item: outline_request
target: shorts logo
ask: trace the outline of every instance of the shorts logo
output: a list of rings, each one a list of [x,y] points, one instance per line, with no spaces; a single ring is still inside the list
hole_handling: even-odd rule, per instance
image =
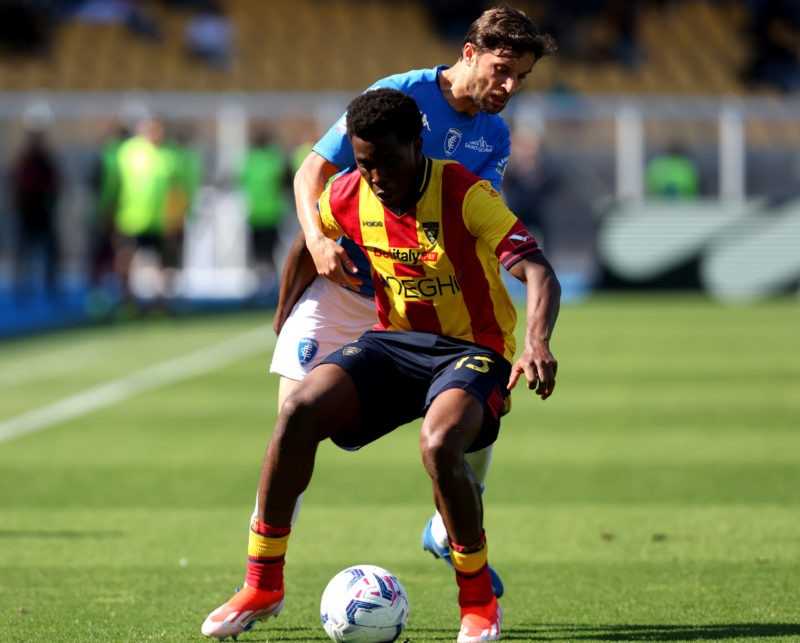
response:
[[[358,346],[351,345],[343,347],[342,352],[344,356],[352,356],[357,354],[361,352],[361,350]]]
[[[458,130],[454,128],[450,128],[446,135],[444,143],[444,151],[446,156],[449,157],[455,153],[462,139],[462,133]]]
[[[439,222],[424,222],[422,226],[426,237],[431,244],[435,244],[438,236],[439,226]]]
[[[307,365],[313,360],[316,355],[319,348],[319,342],[313,338],[302,338],[298,344],[297,355],[299,361],[301,365]]]

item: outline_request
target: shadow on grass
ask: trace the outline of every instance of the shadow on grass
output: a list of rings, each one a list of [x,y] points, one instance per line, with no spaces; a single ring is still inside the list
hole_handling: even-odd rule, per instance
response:
[[[73,531],[21,530],[0,530],[0,539],[11,539],[15,538],[34,539],[71,539],[94,538],[113,538],[122,537],[126,532],[114,530],[95,530]]]
[[[739,639],[748,639],[761,640],[768,637],[787,637],[800,635],[800,624],[731,623],[727,624],[692,625],[599,625],[595,626],[547,625],[530,628],[508,628],[503,630],[503,641],[546,641],[550,640],[587,641],[685,641]]]
[[[742,639],[762,640],[769,637],[787,637],[800,635],[800,624],[768,624],[744,623],[740,624],[686,625],[608,625],[586,626],[582,625],[548,624],[530,628],[514,627],[503,630],[502,641],[603,641],[684,641]],[[245,632],[238,638],[239,643],[250,641],[263,641],[266,634],[268,641],[330,641],[322,629],[309,636],[309,627],[283,627],[272,625],[259,632]],[[423,643],[429,641],[453,641],[456,632],[452,629],[438,628],[414,628],[403,633],[397,643]]]

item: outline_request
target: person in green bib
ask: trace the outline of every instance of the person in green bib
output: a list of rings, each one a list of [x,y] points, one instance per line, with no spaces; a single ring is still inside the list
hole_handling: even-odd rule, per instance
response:
[[[153,259],[158,270],[163,266],[163,242],[165,201],[174,175],[174,158],[162,148],[164,129],[160,121],[148,117],[140,123],[134,136],[120,144],[117,156],[119,179],[119,190],[114,220],[116,249],[115,256],[115,265],[123,280],[126,299],[131,300],[130,278],[131,274],[131,265],[136,255],[142,251],[140,258],[147,255]],[[151,295],[157,297],[164,294],[164,283],[153,283]]]
[[[285,152],[279,143],[273,139],[265,129],[258,129],[253,134],[250,145],[237,174],[238,185],[247,200],[247,219],[251,234],[251,255],[262,288],[268,288],[277,282],[278,268],[275,255],[279,240],[279,227],[287,213],[289,202],[288,194],[292,183],[292,172]]]
[[[698,197],[700,193],[700,181],[698,169],[694,161],[681,144],[673,143],[663,152],[653,157],[647,165],[645,171],[645,184],[647,196],[651,198],[662,199],[693,199]]]

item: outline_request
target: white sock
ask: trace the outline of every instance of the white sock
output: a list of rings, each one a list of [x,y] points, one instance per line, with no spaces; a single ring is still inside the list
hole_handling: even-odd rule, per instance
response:
[[[448,535],[441,516],[437,510],[431,522],[431,533],[437,545],[442,548],[449,548],[449,542]]]
[[[298,498],[295,505],[291,519],[290,525],[293,526],[296,522],[299,516],[300,509],[302,504],[302,493]],[[258,505],[258,493],[257,491],[254,509],[250,521],[248,528],[249,530],[249,526],[253,524],[257,517]]]

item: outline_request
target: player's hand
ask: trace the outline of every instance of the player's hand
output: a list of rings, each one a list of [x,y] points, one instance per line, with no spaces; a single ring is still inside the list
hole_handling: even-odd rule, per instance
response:
[[[313,241],[307,241],[307,245],[315,264],[318,274],[338,284],[356,290],[360,287],[362,280],[356,276],[358,270],[347,254],[346,250],[337,242],[326,237],[320,237]]]
[[[520,357],[512,366],[507,390],[513,389],[522,375],[525,376],[529,390],[533,390],[545,401],[554,391],[557,368],[557,361],[550,351],[548,346],[544,344],[539,344],[535,346],[527,346]]]

